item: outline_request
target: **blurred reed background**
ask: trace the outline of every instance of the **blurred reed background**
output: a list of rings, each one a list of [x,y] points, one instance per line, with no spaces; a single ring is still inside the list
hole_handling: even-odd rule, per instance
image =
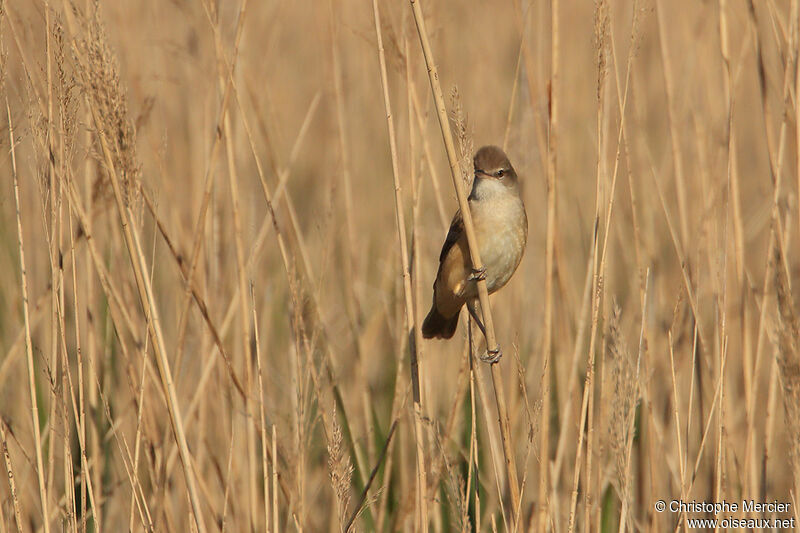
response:
[[[597,0],[423,1],[422,8],[456,140],[468,168],[472,151],[485,144],[503,145],[521,177],[530,226],[527,253],[509,286],[492,297],[515,461],[521,491],[519,510],[513,508],[488,366],[468,358],[466,318],[452,341],[425,341],[418,348],[421,401],[415,432],[406,312],[391,165],[373,7],[369,1],[10,1],[0,2],[2,125],[0,171],[0,431],[5,475],[0,483],[0,529],[11,531],[287,531],[476,531],[665,531],[684,527],[686,515],[654,512],[655,501],[789,501],[794,518],[800,479],[800,331],[792,289],[799,274],[798,1]],[[383,2],[380,11],[416,321],[428,307],[441,243],[457,204],[410,2]]]

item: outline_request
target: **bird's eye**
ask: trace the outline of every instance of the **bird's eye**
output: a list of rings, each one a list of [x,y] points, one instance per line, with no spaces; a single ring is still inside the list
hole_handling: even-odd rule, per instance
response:
[[[504,177],[506,172],[505,169],[501,169],[496,172],[496,176],[499,178],[500,178]]]

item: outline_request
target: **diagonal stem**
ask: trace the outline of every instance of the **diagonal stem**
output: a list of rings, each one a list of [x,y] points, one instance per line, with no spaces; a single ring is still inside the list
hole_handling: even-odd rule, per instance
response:
[[[410,0],[424,56],[445,147],[450,165],[451,175],[462,215],[473,269],[480,270],[483,266],[479,253],[471,214],[459,171],[459,162],[449,124],[438,73],[434,60],[419,0]],[[497,366],[493,363],[490,368],[494,388],[506,467],[507,479],[512,501],[512,522],[515,523],[520,501],[520,493],[517,472],[512,448],[508,414],[502,377]],[[496,338],[485,278],[477,282],[478,293],[486,331],[485,335],[488,349],[499,347]]]

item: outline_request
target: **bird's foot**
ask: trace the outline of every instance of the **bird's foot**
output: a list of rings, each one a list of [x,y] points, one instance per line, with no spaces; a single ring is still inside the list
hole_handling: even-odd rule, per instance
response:
[[[480,268],[472,268],[472,272],[468,278],[469,281],[481,281],[486,279],[486,270],[485,266]]]
[[[485,363],[492,364],[499,362],[502,357],[502,352],[498,344],[495,348],[487,350],[486,354],[479,356],[480,360]]]

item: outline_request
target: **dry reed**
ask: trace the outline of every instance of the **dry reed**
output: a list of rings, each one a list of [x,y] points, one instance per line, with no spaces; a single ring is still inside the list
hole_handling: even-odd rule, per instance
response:
[[[658,512],[658,500],[786,502],[785,512],[736,511],[736,519],[800,519],[800,392],[796,299],[800,243],[800,177],[798,121],[800,1],[778,2],[530,2],[327,2],[111,2],[0,2],[0,96],[5,104],[0,180],[0,531],[91,531],[687,531],[695,518],[718,518],[689,510]],[[468,320],[448,342],[421,340],[418,329],[449,215],[464,204],[475,146],[502,143],[521,177],[530,226],[527,254],[507,288],[480,302],[488,327],[485,341],[474,337]],[[477,353],[502,343],[506,357],[499,365],[479,365]],[[454,190],[439,180],[449,171]]]

